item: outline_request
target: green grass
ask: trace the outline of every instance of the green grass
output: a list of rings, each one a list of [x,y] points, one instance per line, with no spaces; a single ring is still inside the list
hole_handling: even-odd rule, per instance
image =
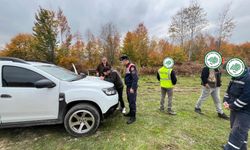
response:
[[[24,128],[0,129],[0,149],[23,150],[27,150],[31,149],[38,150],[42,149],[49,150],[64,150],[99,149],[103,150],[117,149],[122,150],[143,149],[153,150],[153,149],[176,150],[221,150],[220,146],[227,142],[228,136],[230,130],[229,126],[229,122],[218,118],[212,99],[210,98],[205,102],[202,108],[203,112],[207,115],[203,116],[194,113],[194,106],[200,94],[200,81],[199,77],[179,77],[178,84],[175,89],[173,104],[173,109],[177,111],[177,116],[170,116],[159,111],[160,95],[160,89],[159,84],[154,76],[145,76],[140,77],[137,104],[138,111],[136,123],[131,125],[126,124],[127,119],[117,112],[104,121],[100,126],[96,134],[88,137],[75,138],[68,135],[64,129],[63,125],[43,126]],[[229,80],[227,77],[223,77],[223,84],[221,92],[221,98],[223,95]],[[124,96],[127,107],[128,106],[126,96]],[[224,111],[229,115],[229,111]]]

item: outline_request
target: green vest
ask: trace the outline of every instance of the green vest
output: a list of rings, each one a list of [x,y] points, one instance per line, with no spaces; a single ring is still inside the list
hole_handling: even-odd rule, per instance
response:
[[[158,71],[160,78],[160,86],[164,88],[172,88],[175,86],[172,84],[171,75],[172,69],[167,69],[167,68],[163,66],[164,67],[161,67]]]

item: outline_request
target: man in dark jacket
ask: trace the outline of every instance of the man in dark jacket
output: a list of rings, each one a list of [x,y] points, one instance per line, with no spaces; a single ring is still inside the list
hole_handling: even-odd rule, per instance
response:
[[[106,67],[103,69],[104,77],[101,77],[101,79],[105,79],[103,80],[113,83],[118,93],[120,106],[121,107],[120,109],[123,114],[125,114],[126,113],[125,106],[123,99],[123,83],[121,78],[118,72],[114,70],[112,70],[108,67]]]
[[[196,113],[203,114],[201,111],[201,106],[204,101],[207,100],[208,96],[211,95],[215,104],[218,115],[218,117],[228,120],[230,118],[223,112],[220,99],[220,95],[221,77],[221,73],[219,69],[209,69],[208,67],[204,67],[202,70],[201,77],[202,92],[201,95],[198,100],[195,107],[195,111]]]
[[[107,58],[105,57],[103,57],[100,64],[98,65],[96,71],[96,75],[100,77],[103,76],[104,76],[103,71],[103,70],[105,67],[109,67],[111,70],[111,66],[108,62]]]
[[[224,106],[226,109],[230,109],[230,114],[231,134],[230,132],[228,143],[224,146],[224,150],[247,150],[248,130],[249,132],[250,126],[250,70],[246,69],[242,76],[236,78],[232,78],[229,85],[224,97]]]
[[[138,81],[138,75],[137,70],[135,65],[130,62],[128,56],[124,55],[119,59],[121,60],[123,65],[126,66],[125,83],[127,87],[126,90],[130,110],[128,114],[127,114],[123,116],[130,117],[128,121],[127,120],[127,124],[131,124],[136,121],[136,99],[137,95]]]

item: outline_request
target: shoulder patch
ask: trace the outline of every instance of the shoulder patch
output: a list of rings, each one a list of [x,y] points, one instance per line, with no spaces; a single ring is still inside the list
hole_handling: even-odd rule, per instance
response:
[[[130,68],[130,72],[133,74],[137,74],[137,71],[135,66],[133,66]]]

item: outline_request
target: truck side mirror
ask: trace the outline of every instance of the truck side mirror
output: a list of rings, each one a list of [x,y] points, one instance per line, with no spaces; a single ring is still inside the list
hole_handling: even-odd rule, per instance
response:
[[[36,82],[35,83],[35,87],[38,88],[52,88],[56,86],[57,85],[53,82],[47,79],[43,79],[41,80],[40,80]]]

